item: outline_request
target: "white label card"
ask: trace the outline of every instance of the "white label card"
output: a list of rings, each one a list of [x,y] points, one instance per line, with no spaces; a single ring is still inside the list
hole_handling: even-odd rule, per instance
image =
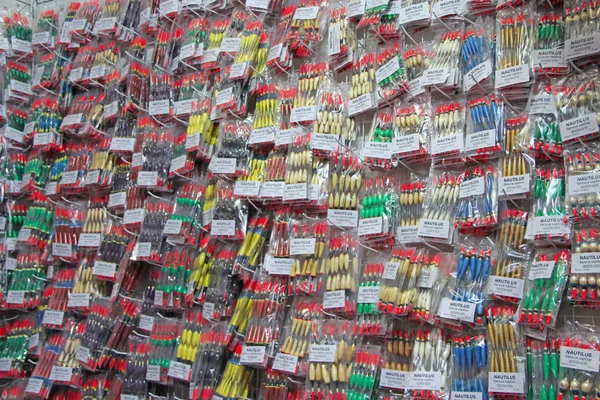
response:
[[[568,236],[570,233],[570,228],[569,223],[565,224],[564,220],[564,216],[536,216],[534,218],[531,233],[533,236],[540,235],[564,235]]]
[[[236,53],[236,52],[240,51],[241,43],[241,38],[224,38],[221,43],[220,50],[220,52],[227,53]]]
[[[365,157],[372,157],[382,159],[391,159],[397,146],[392,142],[388,142],[386,143],[382,142],[378,142],[368,141],[365,145],[361,154]]]
[[[450,225],[449,221],[445,220],[422,219],[419,221],[418,234],[419,237],[430,237],[442,239],[448,239],[450,236]]]
[[[187,364],[173,360],[170,363],[168,372],[168,376],[185,381],[189,381],[190,378],[191,366]]]
[[[315,19],[317,16],[319,11],[319,7],[315,6],[311,7],[301,7],[295,10],[294,19],[299,20],[306,20]]]
[[[396,279],[397,272],[399,268],[400,264],[399,262],[394,262],[390,261],[385,264],[384,271],[382,275],[383,279],[388,279],[392,280]]]
[[[522,373],[507,373],[489,372],[488,388],[490,392],[505,393],[524,393],[524,377]]]
[[[101,261],[97,260],[94,265],[93,271],[93,275],[101,276],[103,277],[114,278],[117,266],[117,264],[109,262]]]
[[[586,173],[577,175],[574,174],[569,176],[568,181],[567,192],[569,196],[585,195],[597,192],[600,184],[600,174],[596,173]]]
[[[164,227],[163,234],[167,235],[171,234],[173,235],[177,235],[180,233],[183,222],[182,220],[168,219],[170,220],[167,220]]]
[[[442,0],[434,2],[433,7],[433,16],[438,19],[449,15],[463,15],[467,13],[467,2],[464,0]]]
[[[530,280],[541,279],[547,279],[551,278],[555,265],[555,261],[536,261],[531,263],[528,277]]]
[[[51,372],[49,379],[52,381],[66,382],[70,382],[72,375],[72,368],[68,367],[65,367],[53,366]]]
[[[90,299],[90,293],[71,293],[69,296],[68,302],[67,304],[67,308],[77,308],[81,307],[85,308],[89,307]]]
[[[266,346],[248,346],[242,346],[242,353],[240,357],[240,364],[262,364],[265,362],[265,358]]]
[[[398,23],[402,24],[406,24],[417,21],[425,20],[430,18],[429,11],[429,2],[426,1],[424,2],[407,7],[403,8],[399,14]]]
[[[482,393],[478,392],[457,392],[453,391],[451,395],[451,396],[450,400],[483,400]]]
[[[257,144],[270,143],[274,142],[276,129],[273,127],[268,126],[263,128],[255,129],[252,130],[249,140],[248,144]]]
[[[371,109],[375,106],[374,101],[374,95],[371,93],[366,93],[359,96],[349,101],[348,110],[348,115],[351,116],[357,115],[361,113],[365,112]]]
[[[585,349],[565,346],[563,345],[560,349],[560,366],[564,368],[571,368],[596,373],[600,371],[600,352],[590,349]]]
[[[443,298],[440,305],[439,312],[440,317],[449,319],[453,320],[457,320],[467,322],[473,322],[476,309],[476,304],[459,301],[455,301],[448,298]]]
[[[339,145],[339,136],[332,134],[316,133],[312,133],[311,136],[311,148],[313,149],[336,152]]]
[[[335,361],[335,357],[337,346],[335,345],[327,345],[311,344],[309,351],[309,362],[331,363]]]
[[[211,226],[211,236],[235,236],[236,230],[235,220],[213,220]]]
[[[339,308],[343,308],[345,305],[345,290],[338,290],[336,291],[328,291],[324,293],[323,307],[324,309]]]
[[[389,77],[401,68],[397,57],[394,57],[385,64],[376,70],[376,80],[379,85],[383,80]]]
[[[62,325],[64,316],[64,312],[55,310],[45,309],[43,317],[42,324],[47,325],[63,326]]]
[[[76,352],[75,359],[79,361],[84,363],[88,363],[89,359],[89,353],[90,353],[88,348],[80,344]]]
[[[598,118],[598,113],[591,113],[583,116],[560,122],[559,126],[563,141],[570,141],[584,136],[593,134],[599,131]]]
[[[497,295],[502,296],[506,296],[520,299],[523,297],[524,285],[524,280],[522,279],[510,278],[498,276],[490,276],[488,284],[488,293]]]
[[[459,152],[463,151],[464,147],[464,137],[462,133],[460,134],[438,137],[433,138],[431,144],[432,150],[432,154],[436,155],[448,152]]]
[[[460,187],[460,191],[459,198],[464,198],[474,196],[479,196],[485,193],[485,177],[478,177],[476,178],[470,179],[466,181],[461,182]]]
[[[530,192],[530,179],[531,179],[529,174],[520,175],[505,177],[500,177],[498,185],[499,188],[498,193],[500,197],[505,196],[516,196],[526,194]]]
[[[292,258],[278,258],[267,255],[264,262],[266,271],[270,274],[275,275],[280,275],[289,276],[296,260]]]
[[[138,176],[137,182],[138,186],[151,187],[156,186],[158,182],[158,171],[139,171]]]
[[[409,387],[410,376],[410,372],[399,371],[390,369],[382,368],[381,372],[380,383],[380,387],[390,388],[397,389],[405,389]]]
[[[159,365],[147,365],[146,380],[150,381],[159,382],[160,382],[161,368]]]
[[[358,211],[354,210],[347,210],[329,209],[327,217],[329,225],[354,228],[358,226],[358,219],[359,215]]]
[[[565,41],[565,56],[564,56],[566,60],[576,59],[581,57],[590,55],[598,53],[600,50],[600,32],[595,32],[593,35],[584,37],[578,37],[573,39],[569,39]]]
[[[310,255],[315,253],[316,238],[295,238],[290,240],[290,255]]]
[[[348,10],[347,17],[350,18],[358,16],[362,16],[365,12],[366,0],[353,0],[348,6]]]
[[[358,297],[357,302],[360,304],[377,304],[379,301],[380,290],[380,286],[359,286]]]
[[[424,288],[432,288],[437,279],[437,273],[438,269],[436,268],[426,268],[428,269],[423,269],[420,276],[417,281],[417,287]]]
[[[257,181],[246,181],[238,180],[235,182],[234,193],[235,196],[246,197],[258,197],[261,185],[261,182]]]
[[[277,353],[274,360],[272,367],[273,370],[287,372],[292,374],[296,373],[297,366],[298,360],[298,356],[281,353]]]
[[[44,380],[40,378],[32,378],[34,377],[30,378],[27,384],[25,391],[27,393],[35,394],[39,394],[43,386],[44,382]]]
[[[498,70],[496,70],[495,77],[496,78],[495,83],[496,89],[502,88],[522,83],[529,82],[530,78],[530,70],[528,64],[522,64],[517,66]]]
[[[0,358],[0,371],[5,372],[10,371],[12,363],[12,359],[10,358]]]
[[[72,257],[72,246],[71,244],[61,243],[53,243],[52,246],[52,255],[55,256],[61,257],[65,257],[69,258]]]
[[[595,274],[600,273],[600,252],[592,252],[588,253],[572,253],[571,268],[571,273],[584,274]]]
[[[469,133],[466,135],[465,146],[465,151],[470,152],[475,151],[481,149],[493,148],[496,144],[496,129],[491,129],[489,130]]]
[[[341,50],[340,42],[341,32],[341,28],[339,23],[333,23],[329,25],[328,36],[328,52],[329,56],[331,56],[339,54]]]
[[[290,117],[290,122],[294,123],[314,121],[316,118],[316,113],[317,109],[316,106],[305,106],[303,107],[297,107],[292,109]]]
[[[276,198],[283,197],[285,188],[285,182],[281,181],[272,181],[268,182],[261,183],[260,194],[260,198]]]
[[[214,173],[223,174],[235,174],[236,170],[237,160],[234,158],[221,158],[213,157],[210,162],[209,166],[209,170]]]
[[[286,201],[305,199],[307,198],[307,183],[301,183],[297,184],[286,184],[284,189],[283,200]]]
[[[126,197],[126,192],[119,192],[117,193],[111,193],[109,196],[108,207],[116,207],[123,206],[125,205]]]
[[[145,331],[151,331],[153,328],[154,318],[150,316],[146,315],[140,315],[138,326],[141,329]]]
[[[383,225],[383,217],[375,217],[371,218],[366,218],[360,219],[359,223],[358,232],[359,236],[364,236],[373,235],[377,234],[382,233]]]
[[[441,390],[441,372],[437,371],[425,372],[418,371],[414,371],[410,373],[410,377],[409,388],[416,390]]]

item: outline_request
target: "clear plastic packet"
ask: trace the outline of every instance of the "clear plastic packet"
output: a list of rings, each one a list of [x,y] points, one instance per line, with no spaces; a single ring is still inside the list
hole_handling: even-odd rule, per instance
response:
[[[203,348],[206,340],[201,338],[204,336],[210,336],[218,334],[220,330],[220,323],[212,328],[203,317],[201,310],[186,310],[182,318],[182,325],[183,327],[181,337],[178,341],[176,349],[174,353],[174,357],[170,362],[169,367],[168,376],[174,380],[179,380],[185,382],[190,382],[194,376],[194,372],[201,367],[196,364],[196,360]]]
[[[567,282],[570,265],[570,253],[566,250],[546,250],[538,249],[529,266],[529,272],[525,287],[524,296],[519,309],[519,323],[539,330],[545,327],[552,327],[557,323],[556,318],[561,303],[562,293]]]
[[[483,398],[487,398],[488,394],[487,370],[488,369],[487,360],[488,346],[485,332],[474,331],[467,334],[455,335],[453,338],[453,351],[452,388],[453,392],[458,394],[465,392],[470,394],[477,393]]]
[[[314,157],[324,157],[329,158],[334,154],[339,152],[339,142],[341,136],[347,137],[348,124],[349,125],[346,93],[341,91],[339,86],[327,81],[322,84],[317,93],[316,100],[316,118],[313,124],[313,131],[311,135],[311,145]]]
[[[127,76],[127,83],[126,102],[123,109],[137,114],[139,110],[147,110],[147,106],[149,99],[149,87],[150,69],[147,64],[137,59],[132,58]]]
[[[394,243],[394,238],[398,220],[399,197],[396,191],[396,177],[388,173],[373,173],[368,175],[365,181],[365,189],[360,214],[360,218],[358,228],[358,234],[361,239],[365,240],[371,245],[377,247],[386,247]]]
[[[155,118],[162,119],[169,119],[173,113],[174,107],[175,78],[172,74],[163,72],[157,69],[152,69],[150,76],[148,112],[149,115]]]
[[[9,15],[4,16],[4,28],[6,29],[7,39],[9,40],[10,56],[22,58],[33,56],[32,45],[32,29],[29,21],[30,15],[26,15],[26,11],[14,11],[11,16]]]
[[[28,112],[22,108],[10,105],[6,110],[6,117],[7,123],[4,129],[4,137],[17,143],[25,144],[30,141],[31,135],[25,133],[25,124],[28,118]]]
[[[362,41],[355,55],[352,67],[350,98],[348,105],[348,115],[353,117],[369,111],[377,106],[375,95],[376,91],[375,86],[376,50],[373,46],[369,46],[370,42]]]
[[[250,137],[249,144],[254,147],[259,146],[269,145],[275,142],[275,136],[280,124],[279,118],[280,98],[279,99],[280,92],[279,85],[268,77],[263,79],[258,80],[256,92],[257,92],[255,111],[255,115],[252,130]]]
[[[132,334],[128,336],[127,351],[128,356],[126,362],[125,371],[125,375],[121,392],[122,396],[130,395],[135,396],[139,396],[144,395],[147,391],[147,381],[138,378],[146,376],[146,369],[148,362],[148,352],[150,345],[149,338]]]
[[[325,269],[326,279],[324,287],[325,291],[323,299],[323,308],[327,313],[342,316],[354,316],[357,312],[357,290],[359,274],[359,268],[361,256],[361,252],[357,242],[356,236],[351,233],[339,232],[332,234],[329,240],[328,256],[325,262]]]
[[[108,298],[96,297],[91,301],[90,310],[85,323],[85,335],[82,336],[76,355],[76,360],[80,362],[83,368],[91,371],[95,371],[101,367],[102,358],[106,357],[104,352],[108,350],[104,347],[107,343],[110,333],[120,312],[119,307],[111,302]]]
[[[211,110],[211,99],[209,97],[198,101],[192,111],[187,129],[186,146],[186,150],[191,152],[196,151],[196,158],[209,159],[211,157],[218,138],[218,124],[213,123],[209,117]]]
[[[519,208],[511,208],[505,207],[500,214],[501,218],[499,222],[499,232],[497,239],[499,248],[505,247],[515,251],[522,251],[522,247],[525,243],[525,236],[529,213]]]
[[[285,185],[283,199],[284,203],[291,202],[305,202],[308,198],[308,183],[311,182],[312,166],[312,150],[310,144],[311,135],[308,134],[300,136],[295,136],[292,143],[289,147],[288,152],[285,176]]]
[[[155,316],[153,326],[150,337],[150,348],[148,354],[148,360],[147,373],[145,379],[148,383],[152,382],[166,384],[168,379],[168,374],[170,363],[176,353],[176,346],[183,330],[182,323],[174,318],[168,318],[159,316]]]
[[[19,230],[19,236],[16,237],[17,243],[22,242],[32,245],[42,250],[47,246],[50,235],[53,231],[55,214],[54,210],[54,206],[50,201],[47,196],[39,192],[33,192],[32,197],[32,202],[27,211],[26,215],[23,216],[22,229],[28,229],[28,231],[23,231]],[[7,222],[11,222],[11,219],[19,218],[16,213],[10,213]],[[7,231],[7,237],[12,236],[12,227]]]
[[[460,248],[456,247],[454,252],[455,266],[450,272],[450,280],[443,294],[437,314],[442,321],[448,321],[453,329],[462,330],[462,323],[475,326],[481,326],[485,324],[484,291],[488,278],[497,259],[497,252],[494,241],[490,238],[474,239],[462,235],[459,239]]]
[[[449,265],[452,255],[449,253],[437,253],[424,256],[419,278],[417,280],[416,285],[417,291],[413,300],[412,310],[408,313],[408,318],[420,324],[426,323],[432,325],[436,316],[436,310],[438,310],[442,299],[442,295],[447,283],[447,275],[446,271]]]
[[[32,46],[54,49],[58,40],[59,30],[59,16],[58,12],[52,9],[45,9],[38,16],[36,24],[36,32],[32,36]]]
[[[457,89],[462,87],[462,76],[460,73],[462,40],[464,33],[464,23],[461,21],[448,21],[448,23],[433,25],[431,29],[434,33],[435,37],[432,41],[424,46],[426,56],[424,62],[426,68],[423,73],[420,83],[425,87],[433,86],[444,91],[454,92]]]
[[[259,196],[262,201],[268,203],[283,199],[285,184],[284,180],[286,172],[286,151],[274,149],[269,152],[266,161],[266,165],[264,181],[261,185]]]
[[[229,19],[219,19],[217,18],[212,20],[212,26],[204,44],[204,52],[201,65],[203,70],[207,70],[217,68],[220,57],[220,47],[226,30],[229,23]]]
[[[292,67],[293,57],[289,50],[287,33],[296,9],[294,3],[286,6],[282,6],[278,20],[274,28],[270,33],[270,48],[267,55],[266,62],[266,67],[270,69],[273,73],[288,72]]]
[[[377,57],[377,69],[375,72],[375,78],[378,85],[377,90],[377,99],[379,106],[383,103],[388,103],[396,97],[408,91],[408,79],[405,70],[405,64],[402,55],[402,47],[396,42],[385,42],[378,52]]]
[[[56,90],[61,82],[61,76],[62,72],[61,70],[69,60],[64,60],[53,53],[48,53],[46,54],[40,54],[36,66],[33,71],[33,75],[31,83],[32,85],[32,90],[37,93],[41,91],[44,92],[44,89],[52,90]]]
[[[144,218],[144,204],[148,196],[146,190],[133,185],[129,187],[128,186],[125,197],[125,211],[123,217],[123,225],[129,230],[135,232],[139,232]]]
[[[378,306],[378,300],[380,303],[380,294],[383,289],[382,284],[382,276],[385,267],[384,263],[387,259],[387,254],[378,254],[372,252],[364,257],[368,261],[362,269],[362,273],[358,287],[357,304],[357,319],[355,327],[355,334],[359,336],[378,337],[382,337],[385,335],[387,326],[385,317]]]
[[[36,249],[32,249],[30,253],[20,252],[16,257],[16,262],[15,269],[11,270],[7,270],[3,291],[2,306],[7,309],[13,309],[26,310],[37,309],[43,301],[42,293],[44,286],[45,270],[47,262],[42,258],[45,254]]]
[[[36,398],[47,398],[51,390],[61,386],[68,386],[80,390],[83,383],[83,379],[82,372],[79,366],[79,361],[75,359],[77,349],[81,338],[85,332],[85,322],[78,322],[71,317],[65,324],[65,330],[59,333],[52,334],[48,337],[45,345],[41,351],[39,361],[45,363],[36,365],[31,375],[30,382],[34,379],[42,383],[36,382],[32,387],[25,389],[25,393]],[[60,371],[60,367],[72,369],[69,377],[56,373],[52,373],[53,370]]]
[[[223,119],[227,114],[231,114],[239,120],[246,118],[248,110],[247,107],[247,100],[249,93],[245,82],[241,80],[232,80],[230,76],[234,70],[232,64],[225,64],[221,70],[220,80],[214,92],[215,97],[213,104],[213,109],[217,114],[215,119]]]
[[[10,347],[5,347],[2,351],[2,358],[9,360],[8,370],[2,372],[0,375],[4,379],[19,379],[24,373],[25,361],[28,354],[31,341],[35,345],[36,334],[39,342],[41,328],[34,314],[24,314],[18,316],[13,319],[3,321],[3,336],[6,344],[10,344]],[[35,350],[36,345],[32,346]]]
[[[465,139],[465,154],[469,159],[480,160],[485,160],[498,158],[503,150],[504,134],[503,130],[504,110],[504,104],[502,99],[491,94],[490,96],[469,99],[469,108]]]
[[[545,83],[540,83],[534,85],[526,110],[527,115],[520,116],[515,123],[515,129],[521,130],[521,134],[517,134],[517,141],[521,143],[521,150],[532,152],[536,160],[556,159],[562,156],[563,145],[563,141],[559,126],[556,98],[557,88]]]
[[[287,299],[286,292],[287,287],[285,278],[273,277],[261,270],[258,275],[257,280],[258,287],[263,288],[255,290],[254,299],[255,302],[265,303],[265,307],[257,307],[252,310],[246,331],[247,333],[242,354],[246,352],[248,347],[256,347],[260,346],[265,348],[265,355],[262,360],[253,360],[246,363],[258,367],[266,367],[267,363],[268,357],[276,352],[280,345],[280,332],[284,318],[285,304]]]
[[[84,254],[78,264],[73,288],[69,297],[69,301],[67,305],[67,309],[83,313],[87,313],[90,307],[90,301],[93,296],[108,296],[111,294],[109,285],[107,281],[98,279],[98,276],[93,274],[95,262],[97,258],[97,253],[90,252]],[[108,234],[103,237],[108,238]]]
[[[33,97],[32,86],[32,71],[28,65],[17,61],[9,60],[4,66],[4,79],[5,97],[7,101],[13,101],[19,103],[27,103]]]
[[[206,17],[192,17],[187,23],[187,27],[179,53],[180,62],[190,65],[195,65],[201,62],[204,52],[204,43],[209,30],[210,30],[210,20]],[[193,5],[189,4],[186,6],[189,7]]]
[[[328,399],[338,393],[346,398],[349,381],[352,374],[353,364],[356,353],[356,347],[353,335],[353,325],[351,321],[336,320],[332,321],[324,321],[318,324],[313,331],[310,344],[308,373],[306,381],[307,396],[315,397],[320,394]],[[327,350],[323,352],[315,351],[322,348]]]
[[[460,194],[460,173],[455,170],[439,169],[433,166],[430,173],[430,182],[427,186],[426,190],[422,217],[419,223],[418,233],[418,237],[442,242],[443,243],[451,243],[453,240],[455,211]]]
[[[570,147],[565,150],[564,154],[565,168],[567,172],[566,181],[566,196],[565,213],[571,218],[576,221],[587,220],[595,217],[598,210],[596,200],[600,198],[593,186],[593,182],[596,174],[596,160],[598,157],[598,147],[594,144]]]
[[[461,176],[459,180],[460,188],[456,214],[455,216],[454,227],[459,229],[463,233],[473,233],[477,234],[494,229],[498,221],[498,170],[496,164],[481,164],[467,169]]]
[[[232,398],[248,396],[252,391],[254,387],[253,382],[256,382],[255,371],[253,368],[242,366],[240,362],[242,350],[242,345],[237,345],[232,356],[228,360],[219,383],[214,392],[214,396],[217,396],[221,398]]]
[[[361,17],[356,26],[357,29],[367,26],[376,26],[380,24],[382,17],[388,9],[389,3],[387,0],[385,1],[374,1],[364,5],[364,12]]]
[[[560,350],[556,348],[560,342],[552,335],[542,335],[538,337],[531,335],[526,331],[527,336],[526,340],[527,358],[527,396],[537,396],[551,399],[557,398],[559,385],[558,377],[559,373],[559,360]]]
[[[574,143],[595,140],[600,136],[598,109],[592,100],[600,94],[600,75],[597,67],[592,67],[582,73],[578,72],[558,81],[555,85],[556,87],[556,105],[558,112],[558,119],[560,134],[565,145],[570,145]]]
[[[163,243],[163,234],[166,223],[173,210],[174,204],[169,198],[164,198],[152,196],[146,199],[144,206],[144,217],[141,230],[132,257],[133,260],[153,262],[160,264],[164,250],[162,249]]]
[[[349,378],[348,397],[357,400],[365,400],[371,398],[373,390],[377,377],[380,362],[381,352],[381,347],[376,345],[366,344],[357,348],[354,364],[360,368],[354,368],[352,374]]]
[[[321,302],[311,297],[296,297],[294,300],[290,318],[286,318],[286,322],[282,329],[284,339],[279,350],[281,354],[299,357],[294,371],[284,371],[293,375],[304,376],[308,373],[308,358],[310,341],[313,334],[312,327],[317,324],[317,320],[321,314],[322,304]]]
[[[379,295],[378,309],[385,314],[398,317],[405,316],[412,312],[417,290],[416,283],[420,276],[423,264],[425,260],[425,250],[411,248],[409,249],[394,249],[390,258],[380,265],[381,270],[380,275],[382,279]]]
[[[517,304],[522,303],[525,296],[524,289],[529,271],[531,256],[531,252],[526,250],[517,251],[507,247],[499,247],[496,264],[490,269],[490,276],[488,280],[487,290],[488,298],[495,300],[501,300],[507,303]]]
[[[410,364],[411,388],[408,392],[411,398],[419,400],[425,400],[432,397],[447,398],[451,389],[451,353],[452,337],[447,331],[435,329],[434,330],[429,329],[425,331],[417,331],[416,339],[414,343]],[[435,379],[430,379],[432,374]]]
[[[499,39],[496,48],[495,89],[510,99],[523,99],[529,97],[529,89],[533,81],[533,47],[535,27],[531,8],[522,7],[518,9],[509,8],[499,11],[496,18],[496,34]]]
[[[265,243],[268,236],[270,236],[270,229],[271,219],[269,214],[258,212],[255,216],[251,218],[246,229],[246,235],[238,251],[236,258],[236,266],[233,273],[242,273],[245,277],[248,272],[256,270],[260,262],[261,251]],[[265,267],[266,272],[269,272]]]
[[[97,257],[90,261],[93,266],[90,272],[85,271],[94,277],[94,281],[102,281],[115,282],[118,278],[118,271],[121,267],[121,265],[126,266],[128,257],[132,252],[134,248],[135,242],[131,240],[132,236],[124,227],[121,221],[116,219],[111,219],[104,227],[101,241],[98,250]],[[101,282],[98,282],[98,286],[103,286]],[[81,277],[87,279],[82,275]]]
[[[362,163],[355,157],[347,151],[342,154],[336,154],[332,159],[330,167],[331,173],[331,178],[329,184],[328,213],[328,217],[334,225],[345,226],[353,228],[358,226],[358,214],[359,200],[361,195],[362,189],[364,170]]]
[[[87,204],[84,202],[75,202],[62,200],[55,208],[55,222],[54,235],[52,245],[52,253],[54,256],[61,257],[67,260],[74,261],[78,261],[79,239],[86,217],[87,209]]]
[[[161,128],[144,133],[141,151],[142,163],[138,171],[137,182],[137,186],[141,188],[158,189],[168,187],[169,169],[170,169],[176,134],[176,130],[171,127],[161,127]]]
[[[529,239],[533,237],[536,240],[535,245],[551,242],[556,244],[563,243],[568,243],[571,233],[571,231],[565,206],[565,185],[564,170],[562,165],[551,164],[547,164],[537,168],[534,186],[534,194],[532,208],[525,238]]]
[[[565,50],[565,61],[572,61],[577,65],[581,67],[595,62],[598,58],[598,47],[592,44],[594,36],[598,34],[599,28],[593,17],[595,6],[579,0],[573,0],[565,3],[565,23],[564,28]]]
[[[317,214],[325,213],[328,209],[330,165],[329,160],[321,157],[314,157],[312,165],[311,180],[308,186],[308,195],[309,203],[306,212]]]
[[[374,116],[371,129],[362,151],[362,155],[366,164],[388,170],[392,169],[393,165],[392,157],[397,151],[397,129],[394,123],[394,112],[390,106],[378,111]]]
[[[584,222],[575,228],[571,259],[564,260],[564,265],[571,261],[567,294],[567,298],[573,305],[591,308],[595,308],[598,304],[600,293],[598,290],[598,271],[594,264],[595,257],[598,253],[597,241],[598,231],[596,224],[593,222]],[[557,306],[553,311],[558,310]]]
[[[235,199],[233,192],[234,188],[232,183],[220,179],[217,182],[215,192],[215,203],[214,214],[211,225],[211,236],[223,239],[232,240],[236,240],[244,239],[247,225],[248,211],[248,203],[240,199]]]
[[[323,39],[321,32],[327,32],[328,18],[329,14],[327,1],[314,1],[309,4],[305,3],[297,4],[290,26],[288,33],[288,45],[291,52],[298,57],[306,57],[318,52],[318,46]]]
[[[212,397],[225,367],[226,353],[226,345],[229,341],[229,337],[226,334],[226,324],[221,323],[219,324],[213,324],[208,332],[204,334],[200,334],[198,346],[198,357],[195,363],[192,372],[192,378],[190,388],[191,393],[190,400],[198,400],[206,396]]]
[[[426,179],[418,170],[416,173],[411,173],[409,179],[402,179],[397,186],[397,190],[399,194],[398,224],[395,237],[397,242],[404,244],[418,243],[418,228],[423,212],[423,205],[426,191],[425,187]]]
[[[514,398],[525,398],[526,389],[525,370],[526,357],[521,334],[518,324],[516,306],[498,305],[490,305],[486,310],[488,336],[490,345],[488,354],[489,364],[489,389],[490,396],[510,396]],[[499,382],[512,375],[511,385],[500,385]]]
[[[562,11],[561,13],[546,10],[538,12],[535,23],[535,39],[533,49],[533,61],[534,63],[533,70],[537,77],[547,77],[567,74],[570,69],[564,58],[565,28]]]
[[[466,116],[466,102],[464,98],[459,98],[455,101],[444,100],[433,102],[433,135],[431,139],[431,151],[434,162],[451,163],[462,162],[461,156],[464,151],[465,142]]]
[[[85,43],[89,41],[92,35],[92,29],[101,12],[101,8],[100,3],[96,0],[90,0],[89,2],[85,1],[77,10],[76,14],[70,23],[69,28],[69,33],[71,36],[71,43]]]
[[[129,0],[120,5],[119,7],[113,6],[114,7],[109,18],[115,18],[114,37],[123,42],[130,42],[136,38],[136,32],[141,16],[141,0]],[[107,26],[112,25],[112,20],[107,20]],[[115,13],[116,9],[118,9],[118,13]]]
[[[180,248],[167,242],[161,247],[162,256],[162,260],[160,255],[151,258],[152,262],[158,259],[162,265],[158,272],[155,285],[155,289],[154,306],[159,309],[176,310],[182,310],[193,296],[193,285],[188,284],[193,281],[187,279],[191,276],[192,264],[196,257],[196,251],[189,247]],[[144,232],[143,230],[140,236],[140,240]]]
[[[395,121],[398,132],[396,139],[397,155],[398,159],[410,163],[425,161],[428,157],[431,151],[430,144],[430,139],[433,130],[432,119],[432,106],[429,98],[422,99],[416,98],[406,101],[397,101],[394,107]]]
[[[326,258],[328,253],[327,242],[329,240],[329,233],[327,222],[321,219],[290,219],[288,222],[288,229],[289,243],[281,242],[287,247],[282,254],[288,253],[294,261],[290,275],[291,279],[291,291],[297,294],[306,294],[311,295],[315,293],[321,293],[327,289],[334,290],[326,286],[326,279],[325,274],[329,272],[326,269],[327,263]],[[286,225],[281,225],[282,230]]]
[[[307,125],[312,125],[317,118],[316,107],[318,90],[324,85],[330,72],[330,65],[326,62],[311,62],[307,61],[300,66],[297,84],[297,90],[291,90],[290,95],[294,95],[293,106],[289,113],[289,120],[292,127],[298,126],[306,128],[308,131]]]
[[[87,172],[84,185],[96,188],[110,188],[112,184],[113,170],[117,160],[117,155],[109,152],[111,139],[105,136],[98,144],[96,150],[92,156]]]
[[[493,41],[494,35],[494,25],[491,20],[491,17],[485,17],[476,19],[474,27],[467,27],[463,35],[463,41],[461,50],[462,56],[463,91],[469,93],[487,94],[493,89],[493,69],[492,65],[494,53]]]
[[[220,124],[219,128],[220,132],[218,136],[219,141],[215,153],[215,157],[212,158],[208,169],[216,176],[244,176],[248,174],[249,165],[251,153],[247,146],[252,130],[252,120],[227,120]]]
[[[165,224],[163,234],[166,234],[169,240],[175,243],[181,241],[185,244],[194,246],[198,244],[200,233],[204,225],[203,211],[204,205],[207,200],[205,196],[207,188],[201,183],[190,182],[185,184],[178,189],[175,199],[175,206],[173,212]]]

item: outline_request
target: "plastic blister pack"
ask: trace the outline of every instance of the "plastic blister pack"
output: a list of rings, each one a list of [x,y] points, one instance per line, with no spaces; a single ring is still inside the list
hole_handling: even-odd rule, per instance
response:
[[[538,249],[529,267],[529,274],[526,282],[524,299],[519,310],[519,322],[535,329],[540,330],[545,327],[553,327],[556,323],[556,316],[561,303],[561,295],[567,282],[569,269],[570,253],[566,250],[544,250]]]

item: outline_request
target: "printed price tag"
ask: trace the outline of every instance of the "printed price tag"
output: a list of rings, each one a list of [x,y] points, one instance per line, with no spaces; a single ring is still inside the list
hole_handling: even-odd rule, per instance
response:
[[[118,101],[114,101],[114,102],[104,106],[103,112],[103,116],[106,120],[112,117],[117,115],[118,111]],[[132,141],[136,140],[133,138],[113,138],[111,141],[111,150],[113,145],[115,141],[115,139],[127,139]],[[133,152],[133,146],[132,144],[131,149],[132,150],[126,149]]]
[[[430,18],[429,11],[429,2],[423,2],[407,7],[403,8],[399,14],[398,23],[404,25],[412,22],[417,21],[425,20]]]
[[[294,137],[302,134],[302,128],[290,128],[292,129],[282,130],[278,131],[275,136],[275,143],[276,147],[284,146],[292,144]]]
[[[85,184],[86,186],[88,185],[97,184],[99,180],[100,176],[100,171],[98,170],[94,170],[96,171],[89,171],[86,176],[85,180]]]
[[[111,142],[110,150],[116,151],[120,151],[133,152],[134,147],[135,143],[135,138],[117,137],[113,137],[111,141]]]
[[[138,176],[137,182],[138,186],[148,187],[152,187],[157,185],[158,181],[158,171],[139,171]]]
[[[64,185],[72,185],[76,183],[78,179],[80,171],[71,171],[67,172],[64,172],[61,178],[60,184]]]
[[[396,152],[401,155],[402,155],[418,151],[421,147],[420,140],[420,134],[408,134],[410,135],[401,136],[396,138]]]
[[[391,159],[395,149],[396,145],[392,142],[386,143],[368,141],[365,145],[362,151],[362,155],[365,157],[372,157],[382,159]]]
[[[90,79],[97,79],[102,77],[103,78],[105,74],[105,70],[106,70],[105,66],[95,66],[97,67],[93,67],[90,71]]]
[[[241,63],[236,63],[231,66],[229,75],[229,79],[231,80],[238,79],[244,77],[247,69],[248,65],[245,61]]]
[[[290,240],[290,255],[307,255],[314,254],[315,250],[316,240],[315,238],[296,238]]]
[[[200,139],[200,135],[197,133],[194,134],[186,136],[186,142],[185,147],[186,151],[190,151],[190,149],[195,149],[199,147]]]
[[[20,305],[24,303],[25,292],[21,290],[8,290],[6,300],[8,304],[16,304]]]
[[[117,20],[115,17],[109,17],[105,18],[100,19],[95,23],[93,31],[96,32],[111,31],[115,28]]]
[[[318,133],[312,133],[311,136],[311,148],[313,149],[336,152],[339,145],[339,137],[338,135]]]
[[[154,115],[163,115],[170,114],[170,102],[167,98],[167,100],[158,100],[150,101],[149,103],[149,107],[148,111],[151,116]]]
[[[145,213],[145,211],[143,208],[140,208],[136,209],[126,210],[123,217],[123,222],[125,225],[139,223],[143,222]]]
[[[325,345],[311,344],[309,352],[309,362],[330,363],[335,362],[335,357],[337,346],[335,345]]]
[[[28,54],[32,54],[32,42],[19,39],[13,36],[11,39],[12,48],[13,52],[16,52]]]
[[[240,364],[262,364],[265,362],[265,358],[266,346],[242,346],[242,353],[240,357]]]
[[[433,4],[433,16],[438,19],[450,15],[465,15],[467,12],[467,2],[464,0],[441,0]]]
[[[390,262],[392,261],[385,263],[384,271],[382,275],[383,279],[388,279],[392,280],[396,279],[396,275],[399,268],[400,264],[399,262]]]
[[[235,236],[236,232],[235,225],[235,220],[213,220],[211,226],[211,236]]]
[[[362,16],[365,12],[366,0],[354,0],[348,5],[348,9],[347,18],[350,18],[358,16]]]
[[[293,374],[296,373],[298,360],[298,356],[281,353],[277,353],[273,362],[272,369],[275,370],[286,372]]]
[[[270,143],[274,141],[276,129],[270,126],[264,128],[254,129],[251,133],[248,144],[255,144]]]
[[[215,304],[213,303],[205,302],[203,306],[202,315],[204,319],[210,320],[214,318],[215,310]]]
[[[422,82],[424,86],[435,85],[440,85],[446,83],[449,77],[449,70],[448,66],[443,68],[434,68],[428,69],[423,72],[423,78]]]
[[[590,349],[584,349],[566,346],[562,345],[560,349],[560,366],[564,368],[569,368],[596,373],[600,371],[600,352]]]
[[[152,243],[150,242],[138,242],[135,247],[134,251],[135,257],[140,258],[147,258],[151,256],[152,248]]]
[[[324,293],[323,308],[326,309],[337,308],[341,308],[345,307],[345,290],[338,290],[336,291],[328,291]]]

